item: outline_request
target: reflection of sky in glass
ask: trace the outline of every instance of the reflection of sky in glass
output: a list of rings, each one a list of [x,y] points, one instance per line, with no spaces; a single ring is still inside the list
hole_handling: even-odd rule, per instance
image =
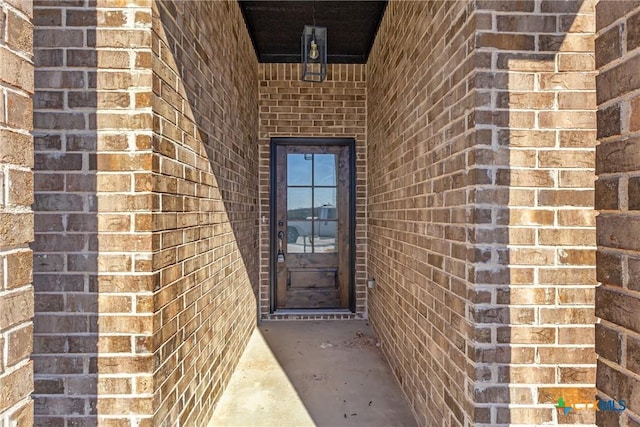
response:
[[[302,208],[310,208],[312,203],[311,188],[289,188],[287,196],[287,210],[290,210]]]
[[[314,171],[314,185],[319,186],[331,186],[336,185],[336,170],[335,154],[315,154],[314,159],[315,164]]]
[[[314,188],[314,203],[315,207],[318,207],[326,205],[331,205],[336,206],[336,188]]]
[[[300,154],[287,154],[287,185],[312,185],[312,163],[310,155]],[[305,156],[309,159],[310,160],[305,160]]]

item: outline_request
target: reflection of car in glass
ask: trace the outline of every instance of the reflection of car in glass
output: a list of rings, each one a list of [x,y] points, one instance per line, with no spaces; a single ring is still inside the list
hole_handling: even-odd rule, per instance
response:
[[[295,243],[300,236],[305,237],[309,236],[316,237],[335,237],[337,230],[337,213],[336,206],[332,205],[325,205],[315,209],[318,216],[314,217],[308,217],[304,220],[288,221],[287,230],[287,239],[288,243]]]

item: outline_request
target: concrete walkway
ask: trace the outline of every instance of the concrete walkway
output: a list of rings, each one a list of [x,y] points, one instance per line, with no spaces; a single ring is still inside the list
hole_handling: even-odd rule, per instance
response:
[[[291,427],[314,426],[417,426],[405,397],[386,363],[366,321],[346,321],[284,321],[264,322],[255,330],[235,372],[215,411],[209,426],[240,426],[244,427],[263,426]]]

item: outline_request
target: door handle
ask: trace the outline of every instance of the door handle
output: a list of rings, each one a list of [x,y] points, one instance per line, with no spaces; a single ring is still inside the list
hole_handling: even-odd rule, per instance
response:
[[[284,233],[282,230],[278,232],[278,244],[277,259],[277,263],[283,263],[285,262],[285,258],[284,253],[282,247],[283,245]]]

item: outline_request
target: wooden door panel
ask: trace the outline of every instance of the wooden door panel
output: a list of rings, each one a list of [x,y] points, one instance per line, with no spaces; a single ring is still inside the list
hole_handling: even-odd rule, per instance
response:
[[[308,269],[289,269],[289,273],[288,288],[335,289],[338,289],[337,272],[337,268],[328,268],[314,269],[310,268]]]
[[[313,289],[296,289],[287,292],[286,297],[285,308],[294,308],[306,309],[310,308],[315,309],[327,309],[338,308],[340,305],[340,299],[339,290]]]
[[[286,253],[288,260],[287,264],[291,266],[290,268],[303,267],[309,268],[332,267],[337,268],[336,265],[339,261],[338,254],[330,254],[318,253],[310,254]]]

